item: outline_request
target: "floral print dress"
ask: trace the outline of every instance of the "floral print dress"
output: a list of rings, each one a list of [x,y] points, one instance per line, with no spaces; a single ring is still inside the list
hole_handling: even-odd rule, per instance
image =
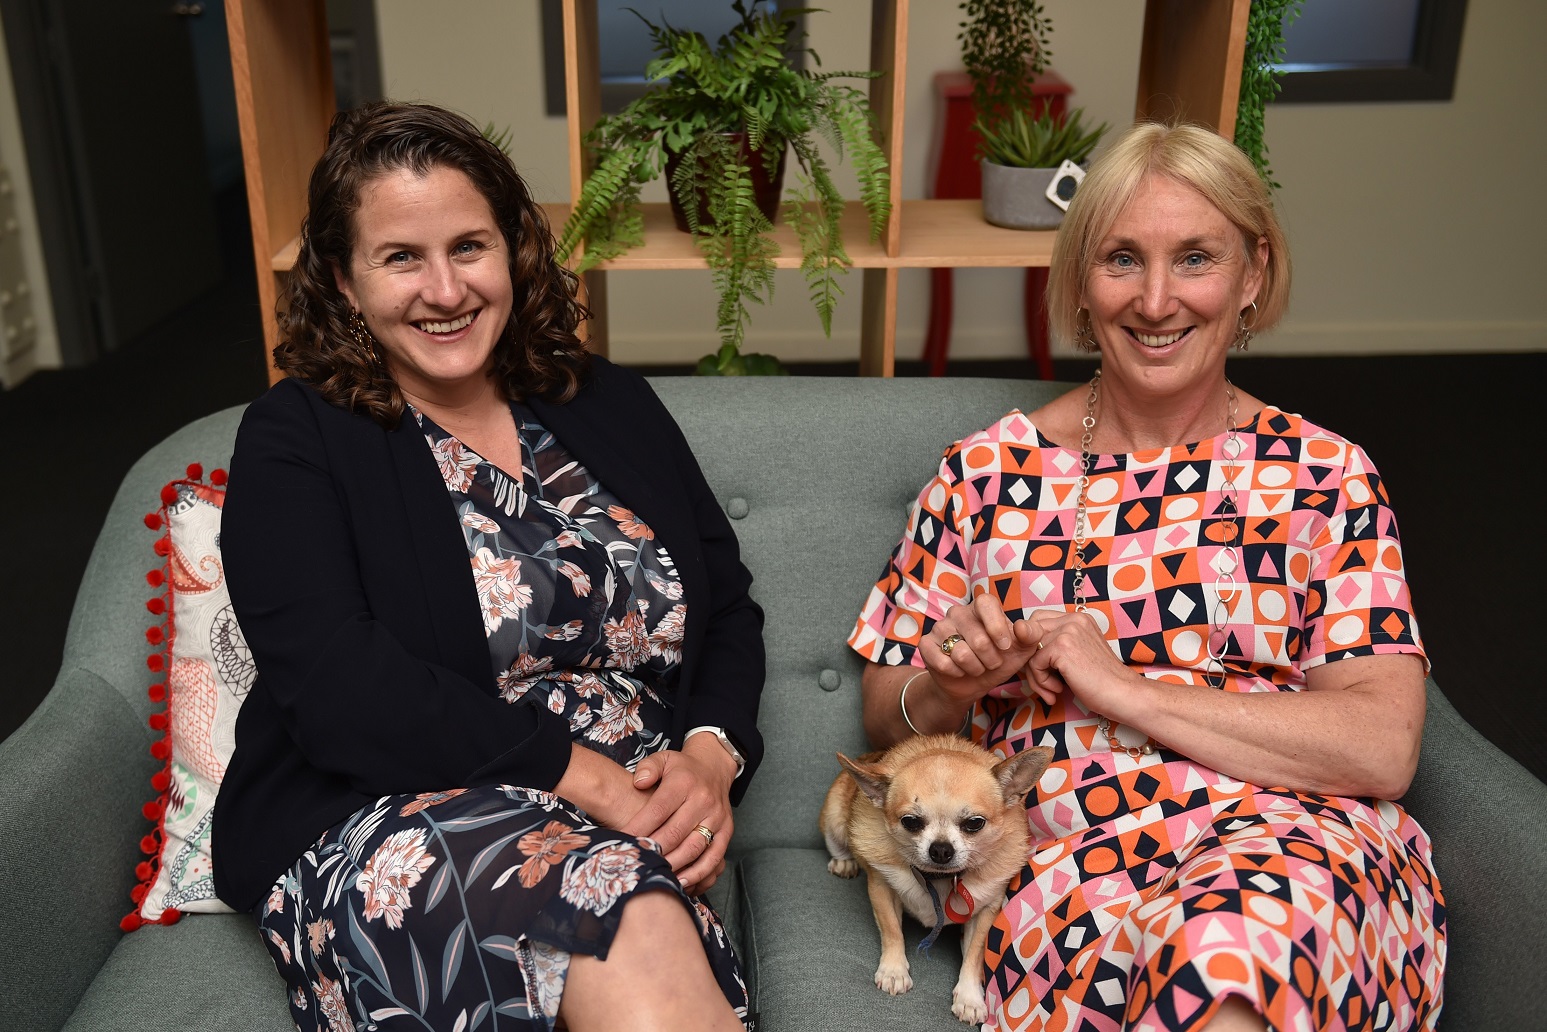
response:
[[[1006,756],[1040,744],[1056,751],[1027,807],[1033,848],[987,938],[988,1032],[1065,1029],[1083,1032],[1187,1032],[1207,1024],[1226,995],[1242,996],[1279,1032],[1433,1030],[1439,1018],[1447,941],[1445,906],[1427,835],[1399,805],[1385,800],[1337,797],[1240,782],[1161,744],[1150,756],[1114,751],[1097,729],[1098,719],[1066,691],[1048,706],[1016,679],[995,689],[973,709],[972,738]],[[1302,418],[1270,407],[1228,437],[1133,454],[1093,456],[1087,494],[1090,532],[1085,551],[1087,608],[1122,661],[1156,681],[1203,686],[1221,570],[1240,571],[1225,598],[1225,691],[1248,693],[1301,691],[1310,668],[1349,657],[1422,653],[1394,519],[1379,474],[1361,449]],[[992,590],[1013,620],[1039,609],[1071,610],[1072,533],[1079,492],[1081,452],[1050,441],[1020,412],[952,446],[910,513],[908,527],[854,627],[849,644],[871,662],[920,666],[919,643],[949,608]],[[1237,487],[1236,530],[1228,530],[1227,473]],[[1124,742],[1138,744],[1134,729],[1117,729]]]
[[[695,916],[714,975],[734,1008],[745,1018],[748,994],[719,918],[703,900],[687,896],[652,842],[598,826],[579,808],[548,791],[505,785],[383,797],[325,833],[275,885],[256,913],[269,950],[288,986],[291,1014],[299,1029],[552,1029],[571,953],[606,956],[627,899],[642,891],[673,891]],[[417,410],[411,410],[436,460],[462,527],[501,697],[512,703],[532,696],[567,719],[575,740],[629,768],[667,745],[673,692],[680,664],[686,607],[674,562],[650,529],[591,476],[524,405],[512,404],[522,446],[522,467],[515,477],[489,463]]]

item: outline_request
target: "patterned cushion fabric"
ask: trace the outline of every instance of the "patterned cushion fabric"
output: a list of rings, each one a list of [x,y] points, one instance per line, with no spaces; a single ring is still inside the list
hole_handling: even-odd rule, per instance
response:
[[[151,781],[159,797],[143,809],[157,827],[140,842],[149,859],[137,866],[139,882],[132,894],[138,908],[120,923],[127,932],[145,923],[171,924],[185,912],[230,912],[215,894],[211,875],[210,826],[214,800],[234,746],[236,715],[254,679],[255,668],[230,604],[220,553],[220,525],[224,496],[225,471],[216,469],[205,484],[201,465],[189,465],[186,478],[168,483],[161,491],[161,508],[145,517],[146,526],[163,532],[154,547],[163,564],[146,576],[154,592],[146,607],[162,620],[148,629],[145,637],[156,648],[147,661],[152,671],[166,674],[165,682],[150,686],[151,701],[166,703],[164,711],[150,716],[150,727],[164,733],[151,750],[166,765]]]

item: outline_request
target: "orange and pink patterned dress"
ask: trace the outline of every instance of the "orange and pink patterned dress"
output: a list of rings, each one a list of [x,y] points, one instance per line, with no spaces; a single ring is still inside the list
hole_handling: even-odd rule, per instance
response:
[[[983,698],[973,712],[973,739],[1007,756],[1032,745],[1053,746],[1056,756],[1027,807],[1033,848],[987,941],[989,1030],[1182,1031],[1205,1025],[1228,994],[1246,998],[1277,1031],[1433,1029],[1438,1021],[1446,943],[1444,903],[1425,832],[1396,803],[1243,784],[1164,746],[1137,759],[1109,748],[1093,716],[1066,692],[1050,707],[1013,680]],[[1346,657],[1423,651],[1411,609],[1396,524],[1378,473],[1361,449],[1300,417],[1268,407],[1237,431],[1238,561],[1246,584],[1228,607],[1225,691],[1301,691],[1309,668]],[[1046,440],[1023,413],[1013,413],[951,447],[910,514],[907,530],[856,623],[849,645],[873,663],[922,666],[917,644],[949,607],[993,591],[1013,619],[1046,608],[1071,610],[1072,535],[1081,453]],[[1155,680],[1203,685],[1219,563],[1228,564],[1222,508],[1225,433],[1212,440],[1141,453],[1093,456],[1086,503],[1091,527],[1086,552],[1088,610],[1121,660]]]

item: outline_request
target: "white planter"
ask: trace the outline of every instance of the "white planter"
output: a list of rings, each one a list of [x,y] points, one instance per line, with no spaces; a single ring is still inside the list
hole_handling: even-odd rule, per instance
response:
[[[1057,229],[1065,213],[1044,195],[1057,169],[1051,168],[1021,168],[1004,166],[984,159],[981,163],[983,215],[987,222],[1005,228],[1029,230]]]

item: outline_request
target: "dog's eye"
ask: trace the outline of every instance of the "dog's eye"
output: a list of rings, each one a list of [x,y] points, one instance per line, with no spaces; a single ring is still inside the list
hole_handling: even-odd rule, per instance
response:
[[[983,830],[986,826],[986,819],[981,816],[973,816],[961,822],[960,827],[963,832],[970,834],[974,834]]]
[[[917,833],[923,830],[925,826],[925,822],[920,817],[910,814],[902,817],[900,821],[902,828],[910,833]]]

